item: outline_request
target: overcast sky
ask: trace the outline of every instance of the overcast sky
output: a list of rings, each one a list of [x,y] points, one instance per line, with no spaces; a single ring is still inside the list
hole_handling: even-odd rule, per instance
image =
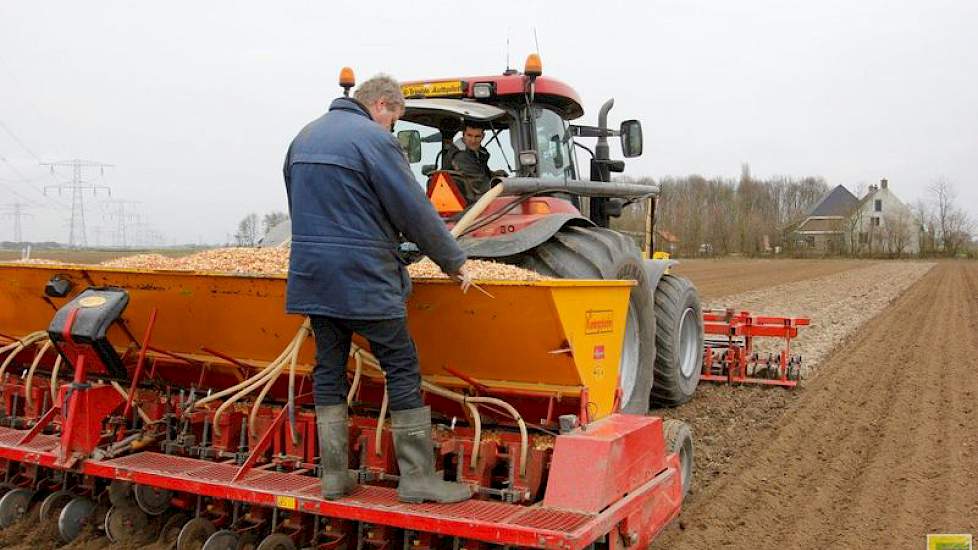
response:
[[[335,79],[343,64],[354,67],[360,80],[381,70],[404,80],[495,73],[505,69],[507,33],[513,66],[521,67],[538,34],[545,73],[574,85],[585,100],[585,122],[593,123],[601,101],[616,98],[612,119],[640,118],[646,133],[645,155],[628,163],[628,176],[700,175],[736,177],[746,161],[756,176],[817,175],[852,189],[888,176],[892,189],[907,202],[916,199],[936,177],[945,176],[956,185],[963,205],[978,216],[978,1],[784,1],[492,2],[159,2],[3,2],[0,6],[0,124],[0,204],[29,201],[35,218],[24,220],[25,239],[67,241],[68,197],[38,192],[71,173],[50,174],[37,160],[87,159],[114,164],[97,183],[112,187],[112,198],[140,201],[140,215],[172,242],[222,242],[244,214],[286,208],[280,167],[288,142],[306,122],[318,116],[339,92]],[[89,244],[95,244],[97,226],[105,245],[115,224],[86,194]],[[12,239],[12,223],[0,219],[0,240]]]

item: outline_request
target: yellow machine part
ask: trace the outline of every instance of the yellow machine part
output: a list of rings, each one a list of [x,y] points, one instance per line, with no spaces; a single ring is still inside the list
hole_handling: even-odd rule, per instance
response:
[[[551,280],[530,282],[480,281],[480,285],[493,297],[471,290],[464,296],[457,285],[445,279],[416,280],[408,306],[408,318],[426,380],[457,387],[467,385],[450,371],[454,371],[492,388],[516,389],[540,394],[577,396],[586,386],[596,419],[609,414],[613,408],[631,281]],[[55,311],[84,288],[107,286],[125,288],[131,297],[123,318],[131,333],[141,339],[153,307],[159,312],[151,340],[152,347],[211,363],[214,369],[231,369],[228,363],[203,351],[206,347],[260,369],[277,356],[293,336],[304,319],[284,313],[285,276],[248,276],[211,273],[9,264],[0,266],[0,334],[16,337],[47,328]],[[56,274],[73,281],[73,290],[65,299],[44,296],[45,283]],[[308,373],[315,359],[311,338],[302,349],[300,373]],[[128,340],[120,328],[113,328],[109,335],[115,346],[124,347]]]

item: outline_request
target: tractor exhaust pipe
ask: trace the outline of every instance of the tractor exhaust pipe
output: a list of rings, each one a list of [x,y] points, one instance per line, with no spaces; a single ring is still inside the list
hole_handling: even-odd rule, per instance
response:
[[[595,148],[595,160],[610,160],[610,148],[608,143],[607,134],[608,125],[607,124],[608,114],[614,105],[614,98],[609,98],[601,107],[598,116],[598,126],[602,131],[599,135]]]

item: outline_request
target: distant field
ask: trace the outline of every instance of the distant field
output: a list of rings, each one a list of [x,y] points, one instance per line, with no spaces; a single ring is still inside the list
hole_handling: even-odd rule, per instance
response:
[[[780,284],[805,280],[870,266],[877,262],[869,260],[831,259],[762,259],[740,258],[719,258],[715,259],[680,259],[678,266],[673,269],[674,273],[689,278],[696,286],[702,298],[710,299],[773,286]]]
[[[196,248],[174,249],[166,249],[125,250],[109,249],[91,249],[73,250],[51,249],[37,249],[31,251],[31,259],[45,259],[69,263],[96,264],[115,258],[140,254],[155,253],[167,256],[177,257],[191,254],[200,250]],[[5,250],[0,250],[0,261],[11,261],[21,259],[21,254],[19,250]]]

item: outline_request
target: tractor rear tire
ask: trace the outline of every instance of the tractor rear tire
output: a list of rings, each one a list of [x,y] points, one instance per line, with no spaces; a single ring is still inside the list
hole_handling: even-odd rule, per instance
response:
[[[691,428],[684,421],[669,419],[663,422],[663,433],[667,453],[679,453],[683,495],[684,499],[688,494],[692,485],[694,466],[693,441]]]
[[[653,379],[653,367],[656,357],[656,319],[653,300],[653,290],[645,273],[641,251],[628,236],[606,228],[569,226],[562,229],[547,241],[515,258],[518,265],[546,276],[569,279],[631,279],[638,283],[630,292],[629,312],[626,324],[624,342],[619,370],[620,374],[619,386],[622,390],[621,409],[624,413],[643,414],[648,413]]]
[[[661,278],[655,291],[656,345],[654,384],[652,390],[652,406],[674,407],[684,403],[692,398],[700,379],[702,368],[704,344],[703,337],[702,310],[696,289],[688,279],[665,273]]]

